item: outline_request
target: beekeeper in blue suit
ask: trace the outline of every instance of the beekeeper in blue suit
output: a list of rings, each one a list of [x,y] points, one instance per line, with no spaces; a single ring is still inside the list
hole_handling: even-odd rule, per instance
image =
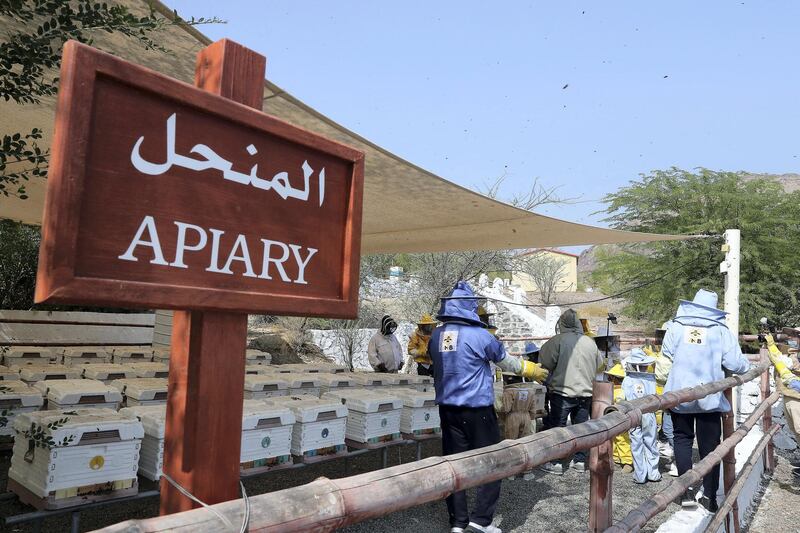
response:
[[[716,293],[701,288],[692,301],[681,300],[675,318],[669,321],[662,346],[662,353],[674,362],[663,392],[668,392],[721,380],[725,377],[725,369],[737,375],[749,370],[749,362],[742,353],[738,341],[738,333],[729,330],[725,322],[726,313],[717,308],[718,297]],[[674,450],[678,473],[682,475],[692,467],[692,446],[696,435],[700,459],[704,458],[719,445],[721,437],[722,414],[729,411],[731,407],[721,391],[694,401],[683,403],[671,409],[674,435]],[[709,511],[716,512],[717,506],[716,496],[720,477],[718,464],[704,477],[702,502]],[[680,502],[685,507],[697,506],[693,489],[689,489]]]
[[[659,471],[658,431],[655,413],[643,413],[640,426],[632,427],[629,431],[634,470],[633,475],[634,482],[641,484],[648,481],[655,482],[661,481],[661,475]],[[656,393],[656,381],[654,371],[655,358],[648,356],[640,347],[632,350],[625,362],[626,368],[626,373],[622,383],[622,388],[626,401],[639,398]]]
[[[433,331],[428,347],[433,364],[436,399],[439,408],[442,433],[443,455],[450,455],[495,444],[501,441],[498,422],[494,407],[494,399],[492,362],[502,370],[541,382],[547,378],[548,372],[535,363],[507,355],[502,343],[488,331],[477,315],[478,299],[466,281],[459,281],[449,297],[443,298],[437,318],[442,324]],[[469,512],[464,490],[448,496],[446,501],[452,533],[499,533],[500,529],[491,524],[500,492],[501,480],[478,487],[474,511]]]

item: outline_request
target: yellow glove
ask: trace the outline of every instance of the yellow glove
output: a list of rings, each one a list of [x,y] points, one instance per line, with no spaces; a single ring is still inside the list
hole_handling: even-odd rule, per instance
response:
[[[645,354],[651,357],[658,357],[659,353],[658,355],[648,344],[641,349],[645,352]]]
[[[545,381],[549,375],[549,371],[541,367],[540,364],[524,360],[522,362],[522,369],[520,375],[525,378],[534,380],[541,383]]]
[[[764,335],[767,347],[775,346],[776,343],[775,343],[774,339],[771,334],[767,333],[769,334]]]

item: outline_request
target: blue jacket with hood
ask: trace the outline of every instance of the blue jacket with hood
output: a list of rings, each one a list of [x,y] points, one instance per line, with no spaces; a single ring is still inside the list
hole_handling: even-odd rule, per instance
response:
[[[443,324],[433,331],[429,345],[429,351],[433,362],[436,402],[441,405],[472,407],[481,407],[492,406],[494,402],[493,379],[490,362],[501,362],[507,355],[501,342],[488,332],[476,313],[478,304],[473,291],[466,282],[459,281],[450,296],[464,299],[444,299],[437,317]]]
[[[679,306],[676,316],[668,324],[662,346],[662,354],[670,358],[673,364],[663,392],[667,392],[720,380],[725,377],[723,368],[735,374],[745,373],[749,368],[749,361],[742,353],[737,339],[726,326],[724,320],[724,312],[684,301]],[[730,411],[730,405],[721,392],[709,395],[699,400],[679,404],[671,410],[681,413],[725,412]]]

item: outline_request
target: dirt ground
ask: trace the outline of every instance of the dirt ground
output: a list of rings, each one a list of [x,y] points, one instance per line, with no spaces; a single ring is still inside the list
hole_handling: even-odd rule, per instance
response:
[[[800,454],[787,452],[776,455],[777,460],[775,472],[762,497],[759,505],[749,524],[748,533],[800,532],[800,481],[794,478],[789,460],[800,459]]]

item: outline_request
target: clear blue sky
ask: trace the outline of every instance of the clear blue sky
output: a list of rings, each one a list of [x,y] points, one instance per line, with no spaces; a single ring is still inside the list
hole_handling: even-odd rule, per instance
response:
[[[213,39],[229,37],[267,56],[267,78],[319,111],[387,149],[447,179],[474,188],[507,172],[507,192],[525,189],[534,177],[570,196],[582,195],[583,203],[541,210],[545,213],[582,223],[597,223],[602,195],[653,169],[675,166],[781,173],[798,172],[800,111],[797,30],[800,25],[800,2],[744,1],[619,2],[336,1],[166,1],[183,16],[218,16],[229,23],[199,28]]]

